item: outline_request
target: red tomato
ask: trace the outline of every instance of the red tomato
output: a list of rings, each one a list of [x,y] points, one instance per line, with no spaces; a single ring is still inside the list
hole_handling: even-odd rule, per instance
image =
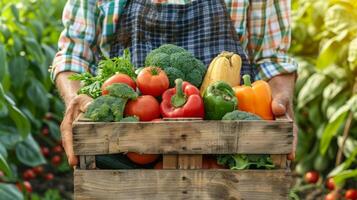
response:
[[[50,152],[50,150],[46,147],[41,147],[41,151],[42,153],[45,157],[49,156]]]
[[[157,163],[156,163],[154,167],[154,169],[163,169],[163,162],[161,161]]]
[[[158,67],[146,67],[139,73],[137,79],[137,83],[138,87],[142,94],[147,95],[151,95],[155,97],[160,96],[163,92],[169,88],[169,80],[166,74],[163,70]]]
[[[28,169],[24,171],[23,174],[23,179],[28,180],[34,179],[36,176],[35,172],[31,169]]]
[[[61,162],[61,157],[57,155],[56,155],[52,157],[51,162],[52,164],[56,166],[60,164]]]
[[[151,163],[155,161],[160,156],[156,154],[140,154],[132,152],[128,152],[127,155],[128,158],[133,162],[137,164],[141,164],[142,165]]]
[[[58,146],[54,146],[52,149],[52,152],[57,153],[62,153],[63,151],[62,147],[60,145],[56,145]]]
[[[153,96],[147,95],[142,95],[144,96],[140,96],[135,100],[130,100],[127,104],[125,108],[125,115],[128,116],[135,116],[139,117],[140,121],[150,121],[157,118],[160,118],[160,107],[158,102]]]
[[[331,177],[332,178],[328,178],[326,181],[326,188],[327,188],[332,191],[333,190],[335,189],[335,184],[333,178]]]
[[[111,77],[104,82],[101,89],[102,91],[102,95],[107,95],[109,92],[105,89],[106,87],[111,85],[115,83],[123,83],[128,85],[134,89],[135,91],[136,89],[136,84],[133,79],[129,76],[125,74],[119,74],[121,73],[117,74],[116,74]]]
[[[41,132],[43,134],[41,135],[48,136],[49,135],[49,131],[48,127],[44,127]]]
[[[338,193],[337,193],[333,191],[329,193],[325,196],[325,200],[338,200],[339,198],[339,197]]]
[[[345,194],[345,198],[348,200],[357,200],[357,189],[348,189]]]
[[[54,175],[51,173],[47,173],[44,178],[45,178],[45,180],[49,181],[54,179]]]
[[[41,174],[45,171],[44,170],[43,166],[37,166],[33,168],[34,173],[37,175]]]
[[[24,183],[16,183],[16,185],[19,191],[21,191],[21,192],[25,190],[29,193],[33,192],[32,191],[32,187],[30,182],[26,181],[22,182]]]
[[[306,173],[304,177],[304,180],[308,183],[312,184],[317,183],[317,182],[319,178],[319,173],[316,171],[310,171]]]
[[[202,164],[202,169],[225,169],[225,167],[221,165],[219,165],[215,159],[209,158],[204,158]]]

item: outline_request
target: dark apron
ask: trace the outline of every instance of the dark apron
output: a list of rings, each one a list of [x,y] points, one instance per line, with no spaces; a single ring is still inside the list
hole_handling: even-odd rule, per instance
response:
[[[151,3],[151,0],[129,0],[119,20],[118,29],[115,36],[112,40],[112,44],[110,53],[110,57],[122,56],[124,49],[129,48],[131,53],[133,65],[137,67],[143,67],[146,55],[152,50],[164,44],[174,44],[186,49],[208,66],[212,59],[223,51],[228,51],[236,53],[240,55],[242,59],[242,64],[241,75],[248,74],[253,78],[256,73],[256,69],[250,65],[247,55],[244,51],[239,41],[239,36],[235,30],[231,19],[227,11],[224,0],[197,0],[185,5],[169,4],[159,4]]]

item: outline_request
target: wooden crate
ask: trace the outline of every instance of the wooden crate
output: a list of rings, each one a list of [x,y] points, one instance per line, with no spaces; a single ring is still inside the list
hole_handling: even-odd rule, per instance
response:
[[[288,120],[276,121],[176,121],[128,123],[112,123],[92,122],[81,118],[74,123],[73,131],[74,147],[75,154],[80,156],[80,167],[74,171],[74,198],[78,200],[87,199],[169,199],[250,199],[254,200],[265,199],[288,199],[288,194],[292,181],[288,162],[285,156],[292,150],[293,134],[293,122]],[[234,154],[271,154],[277,169],[271,170],[243,170],[239,171],[226,169],[202,170],[202,154]],[[145,169],[135,170],[98,170],[95,166],[95,155],[112,154],[122,152],[134,152],[152,154],[163,154],[164,170]]]

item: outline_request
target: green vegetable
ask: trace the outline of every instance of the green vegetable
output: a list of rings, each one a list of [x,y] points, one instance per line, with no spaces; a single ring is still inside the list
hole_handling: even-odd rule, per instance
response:
[[[119,121],[122,122],[139,122],[139,118],[136,116],[128,116],[130,117],[126,117]]]
[[[251,169],[272,169],[275,167],[270,156],[271,155],[255,155],[253,154],[249,155],[237,154],[235,155],[218,155],[217,160],[218,164],[222,165],[226,165],[230,167],[230,169],[234,170]]]
[[[123,118],[123,114],[125,106],[127,99],[117,98],[119,97],[105,96],[100,96],[91,103],[88,108],[85,114],[85,117],[93,120],[94,121],[102,121],[106,122],[115,121],[119,121]]]
[[[205,118],[209,120],[221,120],[222,118],[226,113],[234,111],[237,107],[238,101],[231,86],[226,83],[222,81],[219,81],[209,86],[206,90],[204,94],[203,98],[205,109]]]
[[[271,159],[270,155],[258,155],[250,154],[252,155],[236,154],[232,154],[230,155],[219,155],[217,158],[218,163],[222,165],[227,165],[232,169],[236,170],[249,169],[272,169],[275,167]],[[261,120],[261,118],[253,114],[246,112],[236,110],[226,114],[222,119],[223,120]]]
[[[119,121],[123,120],[123,115],[126,103],[127,103],[128,99],[136,99],[138,95],[134,91],[133,89],[125,84],[118,83],[120,84],[114,84],[107,87],[108,91],[109,91],[109,95],[101,96],[95,99],[89,106],[85,114],[85,117],[93,120],[94,121],[105,121],[103,122]],[[124,118],[125,121],[129,120],[133,121],[133,118],[126,119]]]
[[[149,53],[146,58],[145,62],[145,66],[156,66],[161,68],[165,71],[169,78],[170,83],[170,87],[175,86],[175,80],[179,78],[189,82],[197,87],[201,85],[204,76],[206,72],[206,68],[202,62],[194,57],[191,53],[187,51],[183,48],[170,44],[165,44],[154,50]]]
[[[138,96],[138,94],[134,91],[132,87],[128,86],[127,84],[119,83],[115,83],[105,88],[108,90],[110,96],[123,98],[126,99],[131,99],[135,100]]]
[[[108,58],[100,61],[98,65],[98,71],[96,76],[94,76],[88,72],[81,74],[75,74],[70,77],[70,80],[80,80],[83,85],[78,92],[80,94],[86,94],[93,98],[98,98],[101,94],[101,87],[105,80],[106,80],[115,74],[118,73],[126,74],[135,80],[136,76],[134,69],[134,65],[131,63],[130,54],[129,50],[125,50],[122,57]]]
[[[247,112],[235,110],[235,111],[230,112],[224,115],[222,119],[223,120],[260,120],[262,119],[258,116],[254,114]]]

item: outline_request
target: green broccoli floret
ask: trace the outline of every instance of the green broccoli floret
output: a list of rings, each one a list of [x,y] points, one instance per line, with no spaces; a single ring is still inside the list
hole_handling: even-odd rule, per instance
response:
[[[181,52],[177,53],[171,54],[170,58],[171,66],[175,68],[179,69],[185,74],[189,74],[196,66],[196,60],[193,55],[188,52]]]
[[[155,53],[154,56],[152,56],[150,60],[146,61],[148,67],[149,66],[154,66],[159,67],[163,69],[170,67],[170,56],[167,54],[159,52],[160,53]]]
[[[174,87],[175,85],[175,80],[179,78],[184,79],[185,79],[185,74],[183,72],[176,68],[170,67],[164,70],[166,73],[169,79],[170,85],[170,87]]]
[[[115,117],[112,110],[112,107],[117,105],[118,108],[119,106],[119,105],[118,98],[110,96],[101,96],[97,98],[89,105],[87,110],[85,114],[85,117],[93,120],[94,121],[101,121],[108,122],[113,121]],[[122,105],[122,106],[124,110],[125,104]]]
[[[195,70],[191,70],[193,71],[187,75],[186,76],[186,80],[192,84],[195,85],[200,85],[202,81],[203,78],[201,73],[199,69],[193,69]]]
[[[165,44],[163,45],[162,45],[159,47],[160,51],[161,52],[171,55],[171,54],[179,52],[184,52],[188,51],[183,48],[172,44]]]
[[[224,115],[222,119],[223,120],[263,120],[260,117],[254,114],[242,111],[235,110],[235,111],[230,112]]]
[[[170,44],[165,44],[154,50],[149,53],[146,58],[145,62],[145,66],[157,66],[161,68],[165,71],[169,78],[171,88],[175,85],[174,82],[177,78],[180,78],[191,83],[197,87],[201,85],[206,69],[204,65],[201,61],[197,59],[189,52],[183,48]]]
[[[126,84],[120,83],[115,83],[105,88],[108,90],[110,96],[123,98],[126,99],[131,99],[135,100],[138,96],[138,95],[134,90],[134,89]]]
[[[139,122],[139,118],[136,116],[128,116],[130,117],[126,117],[119,121],[122,122]]]

